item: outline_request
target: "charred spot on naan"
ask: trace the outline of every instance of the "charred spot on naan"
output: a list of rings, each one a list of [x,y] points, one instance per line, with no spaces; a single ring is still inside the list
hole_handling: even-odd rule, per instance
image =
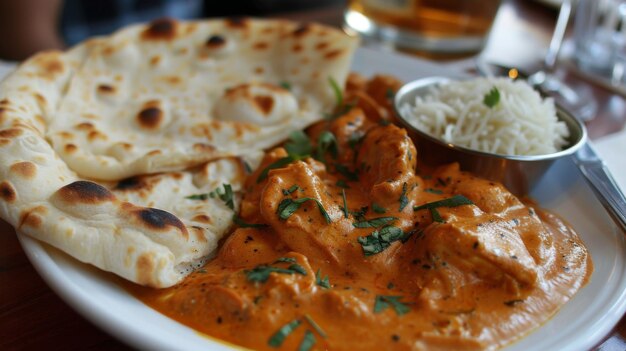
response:
[[[133,176],[119,181],[113,189],[120,191],[131,191],[144,189],[148,187],[148,183],[145,176]]]
[[[211,49],[215,49],[223,47],[226,45],[226,40],[223,36],[219,35],[212,35],[206,40],[205,45],[206,47]]]
[[[113,201],[116,199],[113,193],[104,187],[93,182],[81,180],[82,181],[76,181],[61,188],[56,192],[54,196],[66,203],[75,204],[96,204]]]
[[[116,91],[115,87],[108,84],[99,84],[97,87],[97,92],[101,94],[114,94]]]
[[[187,237],[188,233],[186,228],[179,218],[172,214],[166,211],[154,208],[139,208],[131,212],[131,215],[144,227],[150,230],[159,231],[164,231],[171,227],[177,228],[182,232],[185,237]]]
[[[235,29],[243,29],[248,28],[249,24],[249,20],[247,18],[243,17],[232,17],[227,19],[226,20],[225,22],[227,27]]]
[[[25,179],[31,179],[35,177],[37,172],[37,167],[34,163],[28,161],[18,162],[10,166],[10,171],[15,174],[19,177]]]
[[[162,123],[164,119],[164,115],[158,101],[154,100],[146,102],[138,114],[136,119],[138,124],[142,129],[153,130],[158,129]]]
[[[169,18],[162,18],[152,21],[147,27],[142,34],[142,39],[147,40],[170,40],[176,37],[178,23],[176,20]]]
[[[10,139],[15,138],[22,135],[23,134],[23,130],[19,128],[10,128],[8,129],[0,130],[0,138],[6,138]]]
[[[210,224],[212,223],[212,219],[208,215],[204,214],[200,214],[195,216],[192,218],[192,221],[201,223]]]
[[[16,190],[13,187],[8,181],[4,181],[0,183],[0,198],[6,202],[12,203],[16,200],[17,196]]]
[[[64,145],[64,152],[67,154],[71,154],[77,151],[78,149],[78,148],[75,144],[69,143]]]

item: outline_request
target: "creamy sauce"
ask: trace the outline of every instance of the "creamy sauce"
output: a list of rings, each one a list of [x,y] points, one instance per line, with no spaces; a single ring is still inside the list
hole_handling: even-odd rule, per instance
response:
[[[203,333],[253,349],[274,350],[272,336],[288,323],[300,324],[279,345],[280,350],[297,350],[307,333],[315,337],[314,349],[348,350],[493,349],[509,344],[544,323],[586,283],[593,269],[590,256],[575,232],[557,217],[519,200],[500,185],[460,171],[456,163],[431,170],[416,164],[418,153],[405,131],[393,125],[380,125],[360,102],[358,107],[331,122],[323,122],[307,130],[314,142],[324,130],[331,131],[337,139],[339,152],[335,159],[330,151],[325,155],[326,165],[309,157],[270,171],[266,179],[258,180],[263,168],[288,155],[282,147],[270,151],[257,171],[248,177],[239,217],[246,223],[265,224],[262,228],[236,228],[221,245],[217,257],[177,286],[162,290],[133,287],[128,288],[144,302],[164,314]],[[417,210],[413,208],[460,195],[473,203]],[[368,246],[367,238],[374,232],[403,234],[380,247]],[[282,212],[285,199],[298,200],[306,197],[317,200],[329,216],[329,224],[315,200],[304,201],[289,216]],[[375,227],[360,228],[366,221],[381,217],[394,217],[385,223],[367,222]],[[269,265],[274,271],[261,280]]]

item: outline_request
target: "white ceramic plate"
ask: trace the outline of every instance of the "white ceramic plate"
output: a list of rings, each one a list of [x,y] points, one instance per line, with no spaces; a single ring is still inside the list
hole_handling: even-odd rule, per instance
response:
[[[626,240],[607,215],[570,160],[557,161],[531,196],[542,206],[562,216],[579,232],[591,253],[595,268],[590,282],[549,322],[504,350],[509,351],[544,350],[588,350],[603,339],[626,311]],[[28,257],[46,282],[70,305],[80,313],[103,329],[131,345],[141,349],[160,350],[229,350],[233,347],[217,340],[209,338],[162,315],[141,303],[116,284],[108,274],[76,261],[63,253],[26,236],[20,235],[20,241]],[[433,75],[451,75],[451,67],[445,67],[395,54],[377,52],[366,49],[359,49],[353,68],[364,74],[386,73],[395,75],[406,81]]]

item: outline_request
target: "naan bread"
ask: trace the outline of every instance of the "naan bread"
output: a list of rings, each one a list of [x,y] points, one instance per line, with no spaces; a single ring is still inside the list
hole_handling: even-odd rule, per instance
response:
[[[48,52],[37,55],[24,63],[0,85],[0,216],[22,232],[49,243],[79,259],[138,283],[155,287],[171,286],[180,280],[214,251],[219,239],[231,225],[234,212],[219,199],[193,200],[187,196],[213,191],[225,184],[232,184],[237,205],[244,171],[241,157],[247,157],[250,163],[258,162],[263,150],[282,141],[294,130],[301,129],[319,120],[334,107],[335,101],[329,77],[343,85],[357,41],[334,29],[315,24],[301,25],[288,21],[266,20],[217,20],[184,23],[165,19],[125,29],[109,37],[92,39],[66,52]]]

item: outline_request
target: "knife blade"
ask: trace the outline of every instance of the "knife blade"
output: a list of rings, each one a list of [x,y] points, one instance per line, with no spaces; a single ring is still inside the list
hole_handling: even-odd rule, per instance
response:
[[[594,149],[588,140],[576,153],[571,156],[573,160],[601,203],[615,222],[626,235],[626,199],[604,162]]]

